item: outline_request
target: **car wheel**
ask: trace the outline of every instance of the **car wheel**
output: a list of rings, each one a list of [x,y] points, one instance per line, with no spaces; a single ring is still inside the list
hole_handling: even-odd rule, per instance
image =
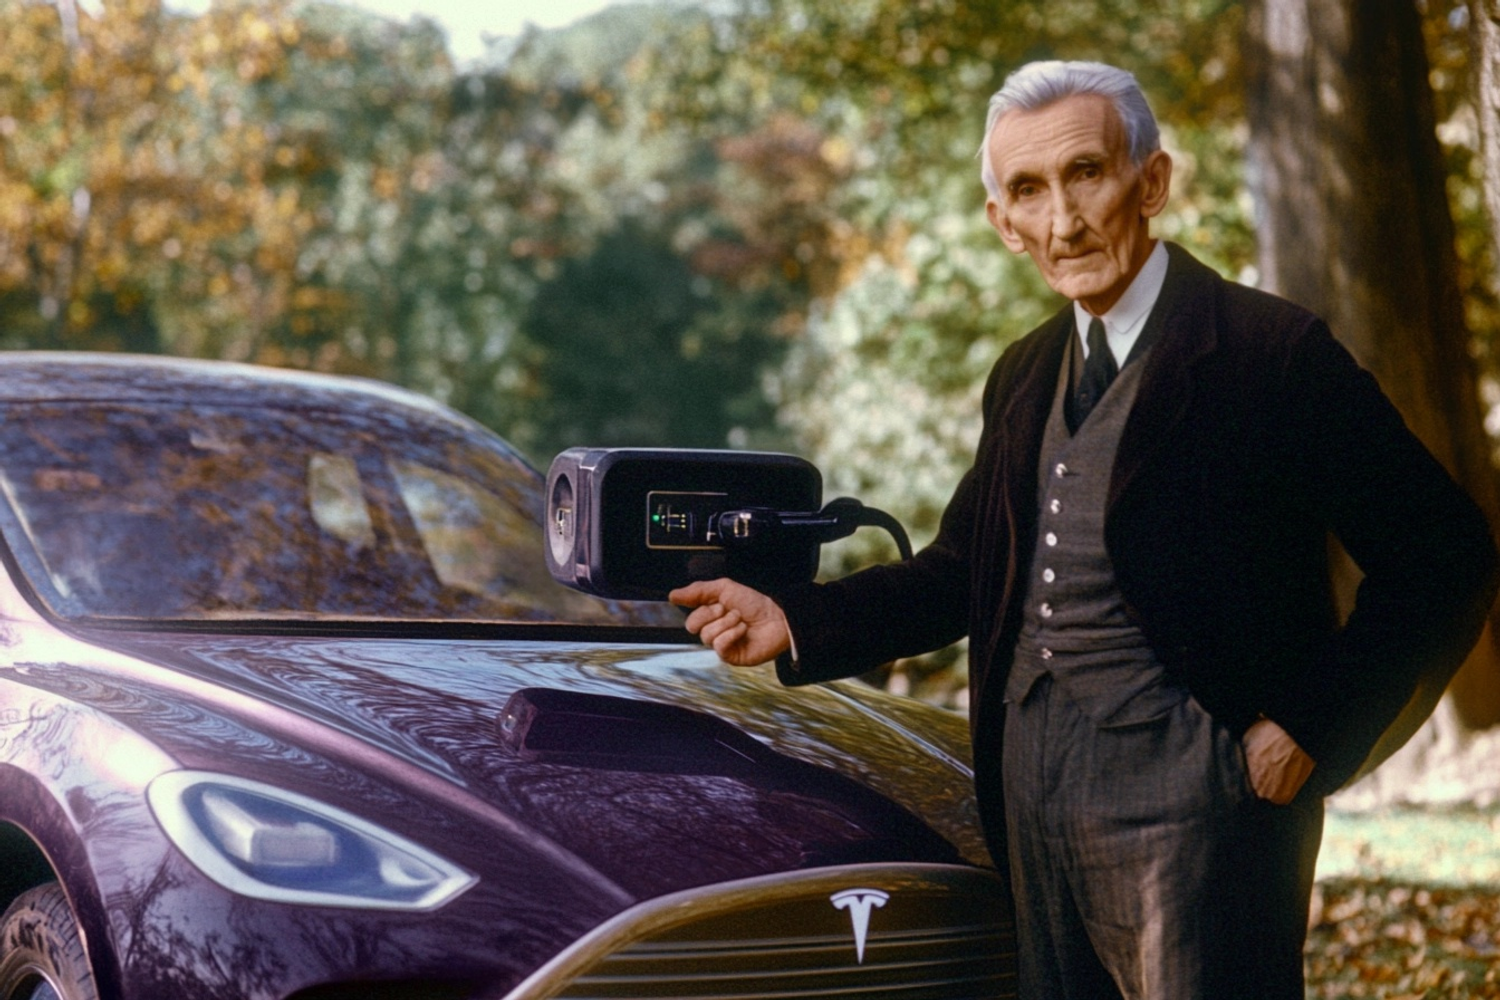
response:
[[[97,1000],[93,977],[78,929],[65,895],[58,883],[52,882],[32,889],[19,896],[0,919],[0,1000]]]

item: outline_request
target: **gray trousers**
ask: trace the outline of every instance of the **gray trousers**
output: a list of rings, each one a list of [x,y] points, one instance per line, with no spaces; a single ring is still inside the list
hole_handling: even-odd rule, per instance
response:
[[[1185,693],[1164,715],[1123,727],[1099,726],[1078,710],[1055,680],[1044,674],[1019,704],[1007,705],[1002,764],[1008,854],[1017,907],[1021,1000],[1233,1000],[1303,1000],[1302,953],[1313,870],[1322,827],[1321,802],[1279,808],[1258,800],[1251,791],[1239,741]]]

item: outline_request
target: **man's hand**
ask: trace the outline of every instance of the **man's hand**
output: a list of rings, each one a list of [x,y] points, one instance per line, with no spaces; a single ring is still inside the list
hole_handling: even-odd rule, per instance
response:
[[[790,647],[790,634],[786,618],[778,605],[769,597],[753,589],[728,579],[697,582],[671,592],[667,598],[675,605],[694,608],[686,621],[686,628],[714,650],[724,662],[738,666],[752,666],[773,660]]]
[[[1291,802],[1313,771],[1315,763],[1283,728],[1269,719],[1262,718],[1251,726],[1243,738],[1251,785],[1258,797],[1278,805],[1284,805]]]

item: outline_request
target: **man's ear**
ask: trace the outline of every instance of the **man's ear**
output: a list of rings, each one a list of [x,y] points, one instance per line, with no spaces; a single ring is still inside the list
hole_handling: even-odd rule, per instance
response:
[[[1170,157],[1164,150],[1156,150],[1149,155],[1141,168],[1141,213],[1144,218],[1152,218],[1160,214],[1164,209],[1168,199],[1172,170],[1172,162]]]
[[[1003,210],[993,197],[986,200],[986,216],[992,227],[996,230],[1005,246],[1013,252],[1019,254],[1024,254],[1026,250],[1024,243],[1011,224]]]

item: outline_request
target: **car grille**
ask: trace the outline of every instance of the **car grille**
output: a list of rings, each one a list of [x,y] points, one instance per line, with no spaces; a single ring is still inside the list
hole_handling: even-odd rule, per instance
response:
[[[792,873],[694,890],[641,904],[597,929],[509,995],[508,1000],[638,998],[695,998],[699,1000],[799,1000],[803,998],[888,998],[898,1000],[1014,997],[1015,954],[1011,907],[1004,883],[991,871],[951,866],[923,865],[861,865]],[[862,953],[855,928],[864,924]]]

